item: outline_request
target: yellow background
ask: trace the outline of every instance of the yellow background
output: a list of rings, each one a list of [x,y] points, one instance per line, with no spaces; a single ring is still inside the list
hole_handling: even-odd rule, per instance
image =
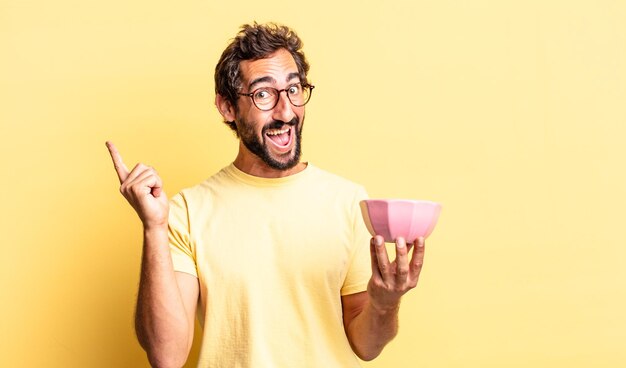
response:
[[[621,1],[283,1],[179,1],[0,0],[1,244],[0,269],[0,367],[147,367],[146,360],[133,335],[133,311],[140,264],[140,221],[118,192],[118,183],[103,142],[113,139],[129,165],[141,160],[158,168],[169,196],[198,182],[234,160],[236,141],[213,108],[213,69],[222,50],[244,22],[278,21],[294,27],[303,38],[316,90],[308,107],[304,143],[305,158],[321,167],[366,185],[371,197],[397,197],[436,200],[444,204],[440,223],[427,243],[427,258],[419,286],[402,301],[400,334],[369,367],[613,367],[626,365],[626,239],[625,233],[626,4]]]

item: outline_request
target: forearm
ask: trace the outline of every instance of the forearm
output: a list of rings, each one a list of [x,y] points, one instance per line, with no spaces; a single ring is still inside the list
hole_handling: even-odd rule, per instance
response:
[[[154,229],[144,230],[144,240],[140,281],[135,320],[135,327],[139,342],[146,351],[151,364],[158,367],[182,366],[186,359],[191,345],[189,329],[190,323],[186,314],[185,309],[177,283],[169,250],[168,241],[167,226]]]
[[[371,302],[368,302],[360,313],[351,322],[347,329],[347,335],[353,351],[363,360],[368,361],[377,357],[382,351],[386,344],[392,340],[397,335],[398,327],[398,308],[394,308],[386,311],[379,310],[374,307]]]

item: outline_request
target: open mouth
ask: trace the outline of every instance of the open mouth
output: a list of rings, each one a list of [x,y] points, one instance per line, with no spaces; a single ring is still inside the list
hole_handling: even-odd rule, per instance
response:
[[[268,129],[265,133],[265,135],[272,144],[281,152],[286,152],[290,150],[293,139],[293,127],[285,124],[282,128],[278,129]]]

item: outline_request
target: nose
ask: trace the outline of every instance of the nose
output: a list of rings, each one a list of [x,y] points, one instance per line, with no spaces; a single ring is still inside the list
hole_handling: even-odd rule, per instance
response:
[[[292,120],[296,116],[293,110],[293,106],[289,100],[287,96],[287,91],[283,91],[278,94],[278,101],[277,105],[273,108],[273,118],[280,121],[287,122]],[[284,96],[283,92],[285,92]]]

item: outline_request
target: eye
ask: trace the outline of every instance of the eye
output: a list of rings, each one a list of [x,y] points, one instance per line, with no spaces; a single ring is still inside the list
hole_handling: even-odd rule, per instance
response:
[[[289,87],[288,92],[291,95],[296,95],[300,93],[301,91],[301,86],[298,84],[297,84]]]
[[[267,90],[265,89],[258,89],[254,94],[254,99],[258,101],[262,101],[265,100],[270,99],[272,94]]]

